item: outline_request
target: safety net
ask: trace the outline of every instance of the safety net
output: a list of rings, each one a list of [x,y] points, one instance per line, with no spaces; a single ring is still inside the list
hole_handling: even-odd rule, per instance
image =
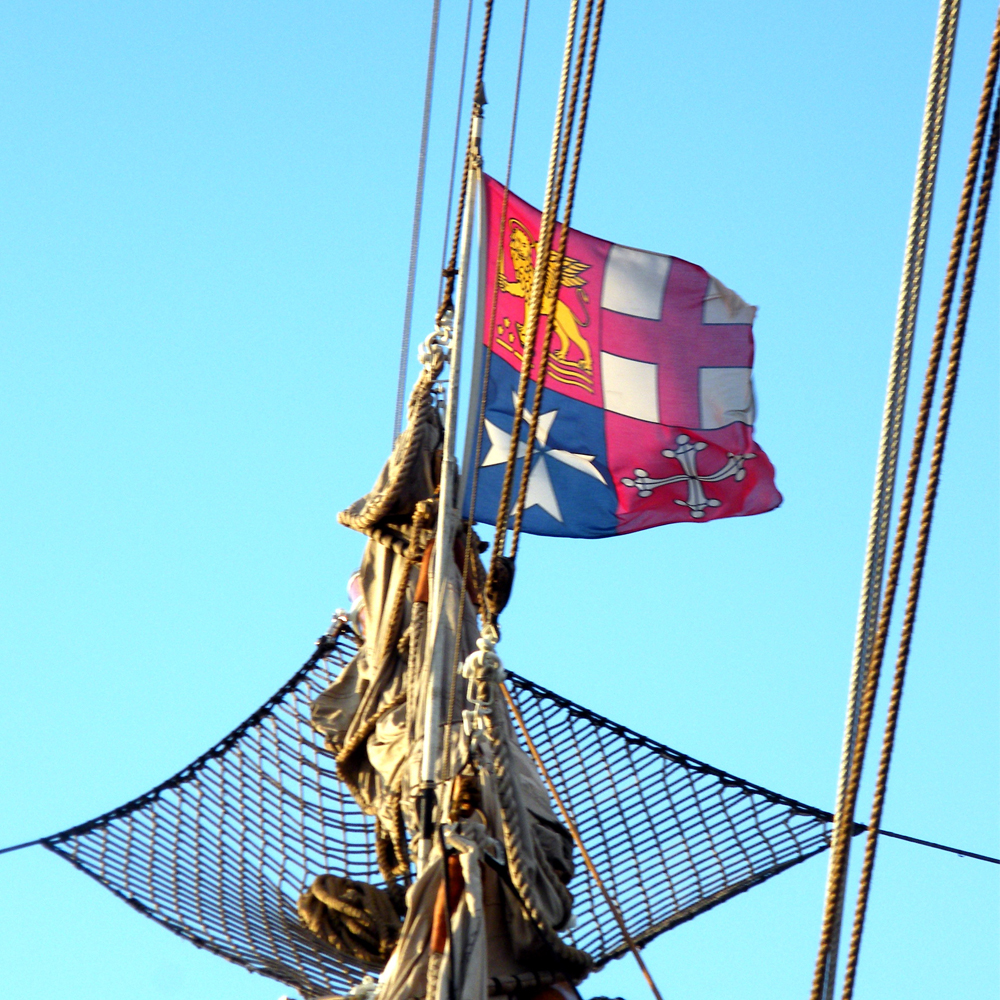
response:
[[[336,951],[300,925],[294,904],[314,876],[328,872],[383,886],[375,858],[373,821],[362,813],[336,775],[334,759],[309,724],[309,705],[355,654],[358,641],[343,623],[318,644],[316,653],[272,698],[208,752],[150,792],[98,818],[43,840],[45,846],[94,878],[135,909],[197,945],[242,966],[285,983],[308,999],[343,994],[374,970]],[[508,685],[557,790],[569,808],[598,871],[622,912],[631,937],[641,943],[827,848],[831,815],[692,759],[511,673]],[[620,928],[583,864],[571,884],[577,925],[564,936],[602,964],[626,952]]]

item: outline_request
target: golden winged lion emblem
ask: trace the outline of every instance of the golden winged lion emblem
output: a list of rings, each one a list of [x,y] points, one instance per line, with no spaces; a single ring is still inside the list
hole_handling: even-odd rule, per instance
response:
[[[587,282],[582,275],[591,265],[566,256],[559,276],[556,261],[550,257],[547,278],[541,306],[541,315],[549,317],[556,340],[550,350],[549,377],[593,391],[593,360],[591,346],[580,330],[589,326]],[[523,224],[511,219],[508,246],[509,255],[517,280],[510,282],[501,269],[498,283],[499,291],[524,299],[529,295],[534,276],[537,241],[532,240]],[[497,327],[496,343],[512,352],[519,360],[523,361],[523,323],[513,322],[508,316]],[[576,289],[577,297],[583,312],[582,319],[558,296],[562,288]]]

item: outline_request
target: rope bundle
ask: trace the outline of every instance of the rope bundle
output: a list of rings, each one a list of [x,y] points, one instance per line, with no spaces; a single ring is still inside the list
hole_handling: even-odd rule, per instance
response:
[[[316,878],[310,888],[298,898],[297,909],[302,922],[316,935],[342,953],[370,965],[379,966],[387,960],[398,939],[402,921],[388,892],[366,883],[326,873]]]

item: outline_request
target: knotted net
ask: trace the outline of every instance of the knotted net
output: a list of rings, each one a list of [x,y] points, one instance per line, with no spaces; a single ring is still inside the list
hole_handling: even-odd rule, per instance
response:
[[[294,904],[298,896],[317,874],[329,872],[381,885],[374,849],[374,827],[336,777],[334,759],[308,724],[310,701],[329,685],[358,649],[355,637],[343,623],[319,642],[316,653],[272,698],[208,752],[152,791],[98,818],[45,839],[45,846],[94,878],[134,908],[193,943],[253,971],[286,983],[307,999],[343,993],[374,969],[338,953],[300,925]],[[512,673],[508,683],[535,743],[634,939],[641,943],[827,848],[830,814],[764,789],[686,756],[604,718]],[[571,886],[577,923],[565,938],[603,964],[628,950],[606,903],[581,864]]]

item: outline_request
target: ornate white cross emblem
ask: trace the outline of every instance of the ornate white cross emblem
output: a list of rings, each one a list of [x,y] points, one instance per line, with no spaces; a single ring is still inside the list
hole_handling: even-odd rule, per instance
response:
[[[717,482],[731,477],[740,482],[746,476],[745,461],[754,458],[755,454],[728,454],[727,462],[717,471],[709,475],[699,475],[697,468],[697,453],[707,448],[706,442],[692,442],[687,434],[678,434],[675,449],[665,449],[660,453],[665,457],[677,460],[684,473],[666,478],[652,478],[644,469],[634,469],[634,478],[621,478],[622,485],[636,488],[640,497],[649,497],[658,486],[687,481],[688,499],[675,499],[675,503],[689,508],[692,518],[701,519],[707,507],[715,508],[721,505],[720,500],[706,496],[702,484],[708,482]]]

